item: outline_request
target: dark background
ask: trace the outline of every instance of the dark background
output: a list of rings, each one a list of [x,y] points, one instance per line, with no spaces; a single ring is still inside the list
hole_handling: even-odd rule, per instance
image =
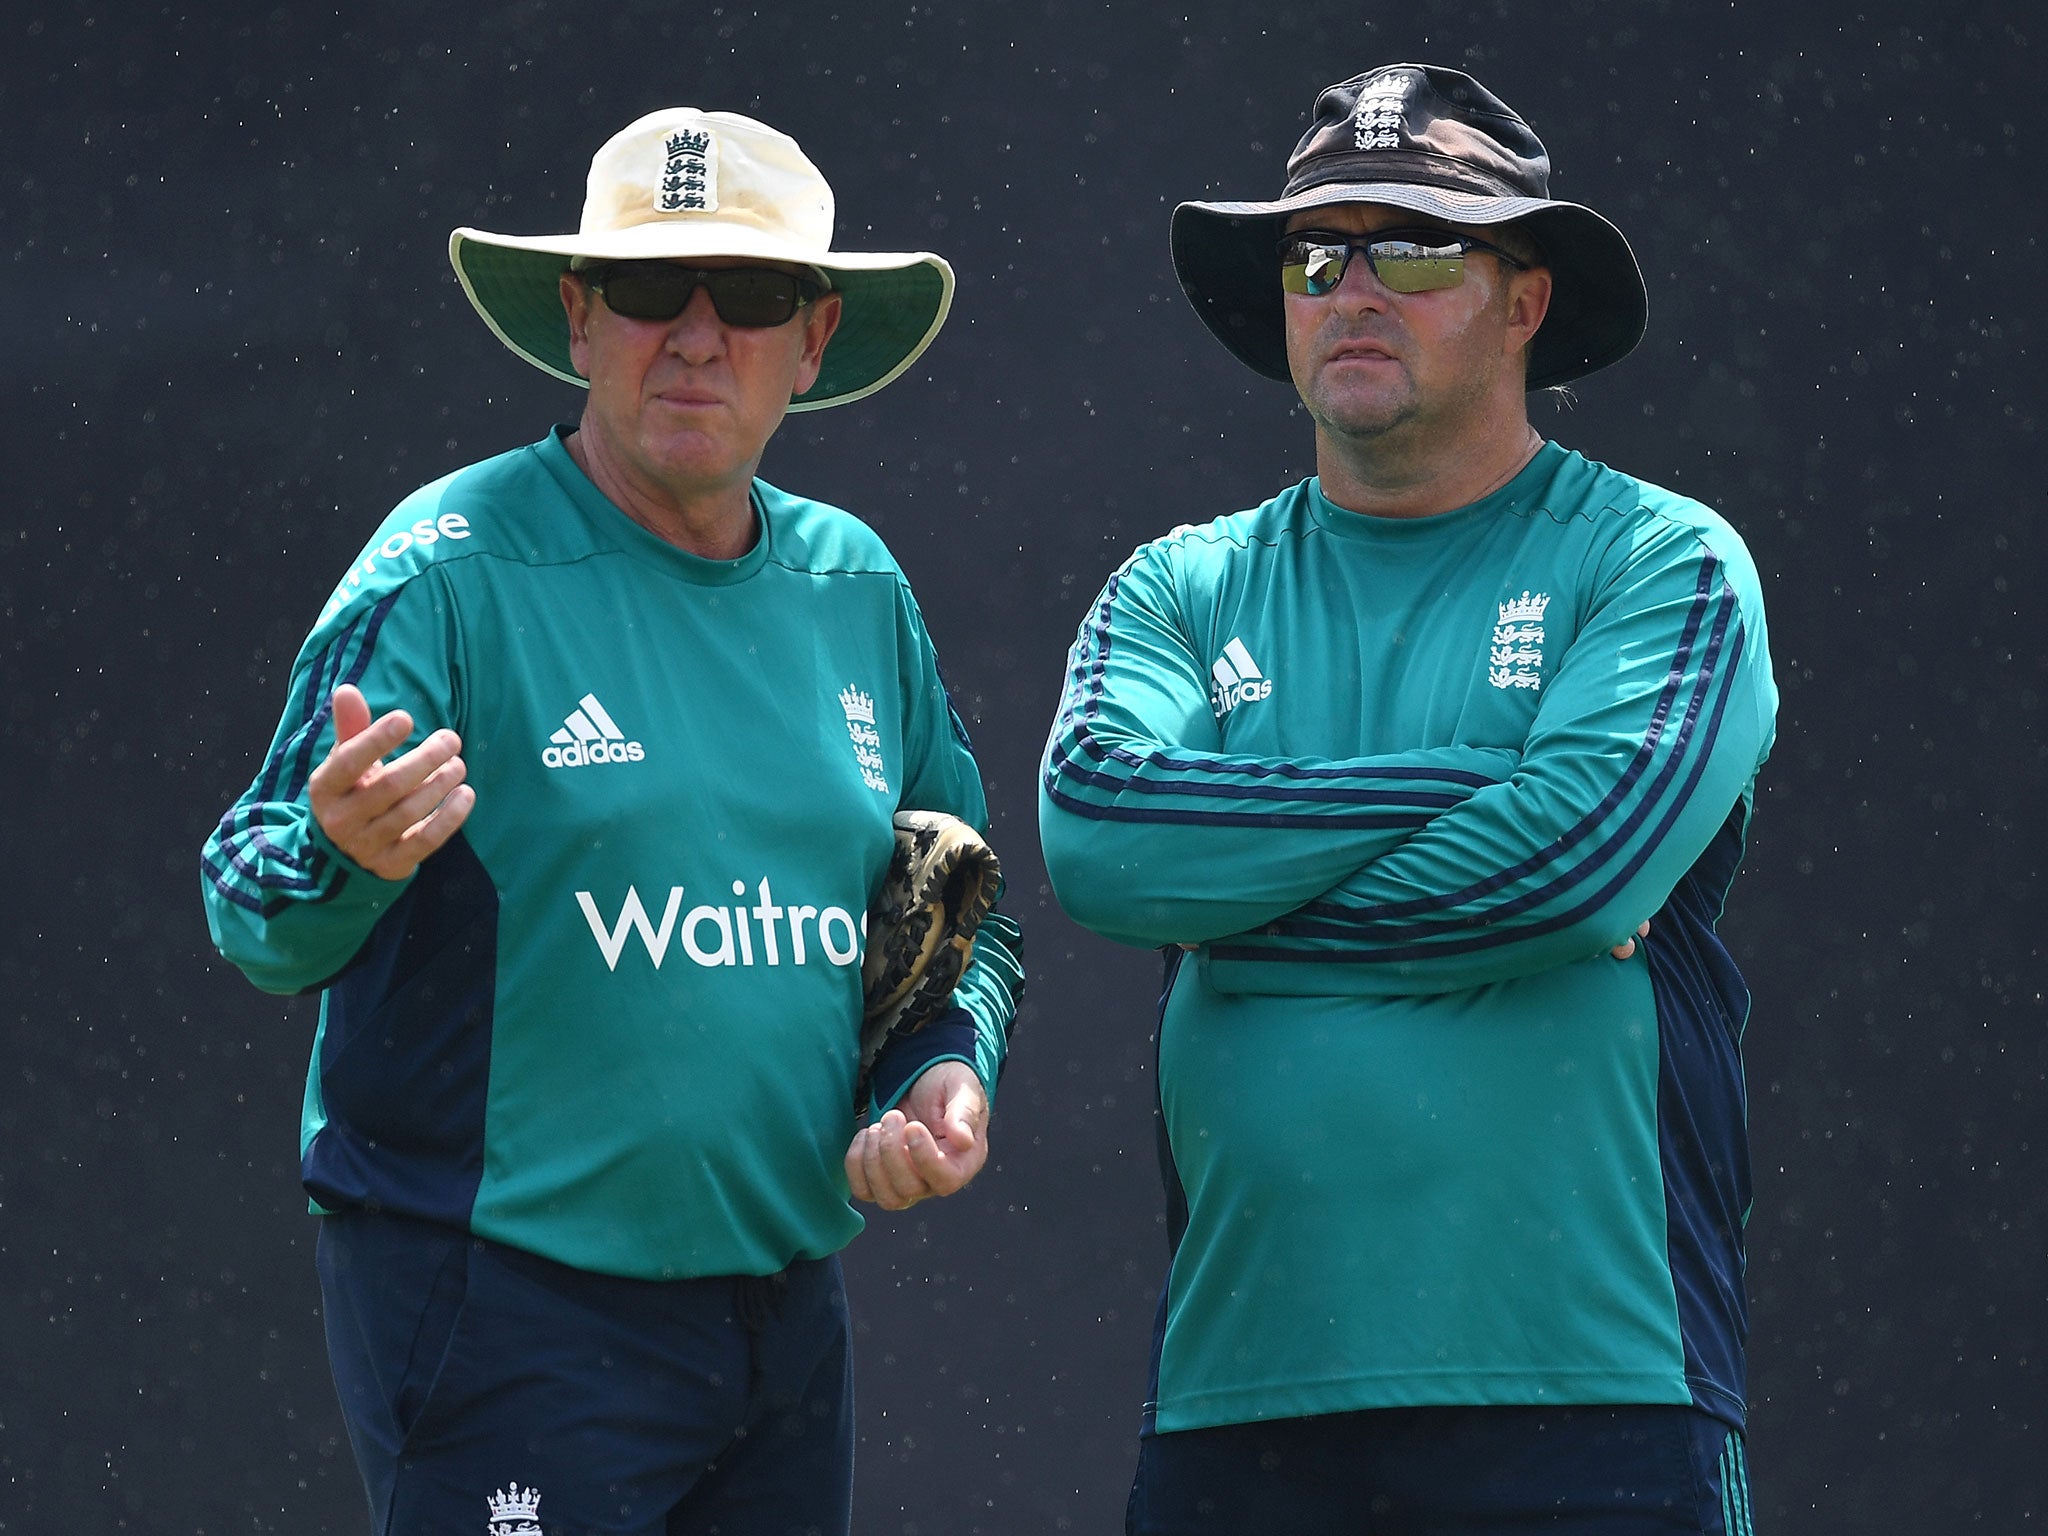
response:
[[[0,615],[6,729],[0,1112],[0,1531],[308,1532],[360,1530],[361,1500],[326,1376],[294,1150],[312,1002],[264,998],[211,955],[198,900],[197,845],[259,761],[299,639],[370,528],[406,490],[573,415],[580,397],[508,355],[469,310],[443,256],[455,223],[528,234],[575,227],[590,152],[642,111],[680,102],[752,112],[795,134],[836,186],[844,248],[940,250],[961,275],[953,319],[925,361],[877,398],[787,423],[763,472],[870,518],[911,573],[976,736],[1033,973],[983,1179],[962,1197],[878,1220],[847,1256],[861,1331],[858,1529],[907,1535],[1119,1530],[1164,1239],[1151,1148],[1153,958],[1087,937],[1058,915],[1037,864],[1032,775],[1074,623],[1110,568],[1140,539],[1258,501],[1311,469],[1307,421],[1209,339],[1178,294],[1165,249],[1168,210],[1186,196],[1269,196],[1321,84],[1402,57],[1465,66],[1531,119],[1560,167],[1553,190],[1603,209],[1631,235],[1652,289],[1649,340],[1537,421],[1545,434],[1719,506],[1749,539],[1766,581],[1783,712],[1727,930],[1753,984],[1752,1460],[1764,1533],[2031,1531],[2044,1517],[2044,1121],[2041,362],[2040,12],[2016,5],[1599,4],[1115,5],[299,4],[278,8],[28,3],[0,19],[0,232],[6,465]]]

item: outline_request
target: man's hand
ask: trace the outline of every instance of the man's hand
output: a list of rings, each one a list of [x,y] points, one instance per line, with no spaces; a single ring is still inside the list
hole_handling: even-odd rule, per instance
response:
[[[1637,928],[1634,936],[1611,948],[1612,957],[1618,960],[1629,960],[1637,950],[1637,939],[1647,937],[1651,926],[1649,920],[1645,920]]]
[[[335,746],[309,777],[309,797],[315,818],[330,840],[361,867],[385,880],[403,880],[460,828],[475,802],[475,790],[466,784],[458,735],[449,729],[438,729],[417,747],[387,765],[381,758],[407,740],[413,723],[406,711],[392,711],[372,721],[366,699],[357,687],[345,683],[332,695]]]
[[[890,1210],[903,1210],[926,1198],[954,1194],[972,1180],[986,1163],[989,1102],[977,1074],[962,1061],[943,1061],[921,1073],[899,1104],[854,1136],[844,1161],[852,1195]]]

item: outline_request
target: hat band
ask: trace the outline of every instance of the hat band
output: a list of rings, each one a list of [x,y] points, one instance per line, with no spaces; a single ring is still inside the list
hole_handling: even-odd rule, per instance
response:
[[[1548,198],[1546,185],[1531,191],[1457,159],[1414,151],[1378,150],[1350,154],[1318,156],[1289,182],[1282,197],[1288,198],[1331,183],[1421,185],[1456,191],[1511,198]]]

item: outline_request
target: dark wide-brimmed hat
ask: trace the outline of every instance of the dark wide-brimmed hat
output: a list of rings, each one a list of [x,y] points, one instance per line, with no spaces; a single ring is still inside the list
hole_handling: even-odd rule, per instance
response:
[[[558,278],[574,264],[619,260],[762,259],[811,268],[841,297],[841,317],[815,384],[791,401],[792,412],[861,400],[901,375],[933,340],[950,309],[955,277],[946,261],[930,252],[878,253],[833,251],[834,198],[825,178],[789,136],[742,114],[680,107],[650,113],[622,130],[599,149],[591,164],[580,228],[575,234],[519,236],[458,227],[450,236],[450,259],[465,292],[494,333],[525,360],[567,382],[587,384],[574,370]]]
[[[1381,204],[1461,226],[1516,224],[1538,244],[1554,285],[1548,312],[1530,347],[1527,386],[1533,390],[1579,378],[1622,358],[1635,347],[1645,330],[1648,296],[1630,245],[1615,226],[1590,208],[1549,197],[1549,156],[1529,125],[1476,81],[1455,69],[1397,63],[1324,88],[1315,104],[1312,124],[1288,160],[1285,193],[1272,202],[1186,202],[1172,215],[1171,250],[1178,278],[1204,323],[1240,359],[1268,378],[1289,380],[1277,243],[1295,212],[1343,203]]]

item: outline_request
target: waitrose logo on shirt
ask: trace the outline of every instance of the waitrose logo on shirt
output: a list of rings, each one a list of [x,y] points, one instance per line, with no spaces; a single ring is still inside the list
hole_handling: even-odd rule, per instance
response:
[[[365,580],[378,575],[380,559],[389,567],[411,554],[415,563],[445,541],[466,540],[472,536],[468,518],[456,513],[442,513],[438,517],[418,519],[408,527],[397,528],[364,555],[359,565],[349,572],[335,590],[322,614],[320,622],[324,623],[339,613],[362,587]]]
[[[683,911],[686,888],[680,885],[669,887],[659,920],[652,919],[635,886],[629,885],[615,918],[606,919],[591,891],[575,891],[577,902],[610,971],[616,971],[634,936],[654,969],[659,970],[675,946],[696,966],[807,965],[814,955],[833,967],[859,966],[866,932],[866,914],[856,917],[843,907],[777,904],[766,876],[755,885],[753,903],[747,904],[748,886],[742,879],[731,882],[731,893],[742,900],[730,906],[701,903]]]

